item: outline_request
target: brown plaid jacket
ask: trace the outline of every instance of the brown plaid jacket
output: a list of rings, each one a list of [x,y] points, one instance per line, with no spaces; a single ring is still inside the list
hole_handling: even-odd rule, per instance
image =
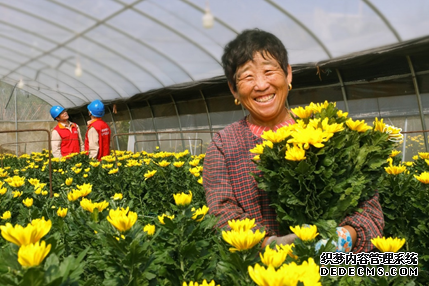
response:
[[[267,235],[285,235],[280,230],[275,211],[270,205],[270,201],[265,191],[257,189],[257,184],[250,172],[260,174],[255,165],[251,160],[254,156],[249,150],[262,143],[262,139],[254,135],[247,125],[246,121],[243,119],[228,126],[214,135],[213,139],[208,148],[204,162],[203,180],[209,211],[219,218],[218,227],[223,227],[227,225],[228,220],[234,219],[255,218],[259,227],[265,227]],[[345,218],[339,226],[350,225],[357,231],[357,240],[352,252],[370,252],[374,247],[369,239],[382,235],[382,231],[384,227],[384,219],[382,210],[378,200],[378,191],[372,198],[361,203],[359,207],[363,209],[362,213],[357,212]]]

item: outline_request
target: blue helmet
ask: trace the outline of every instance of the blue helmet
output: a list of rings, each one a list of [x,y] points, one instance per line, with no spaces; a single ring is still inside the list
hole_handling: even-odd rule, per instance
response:
[[[50,110],[50,113],[53,119],[56,120],[56,119],[65,109],[63,107],[59,106],[52,106]]]
[[[104,116],[105,112],[104,105],[100,100],[96,100],[92,102],[87,106],[87,108],[91,114],[92,115],[96,117],[100,117]]]

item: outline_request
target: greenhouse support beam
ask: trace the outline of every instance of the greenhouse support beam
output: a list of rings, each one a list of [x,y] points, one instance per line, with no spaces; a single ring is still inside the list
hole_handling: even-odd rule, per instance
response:
[[[346,110],[346,112],[349,112],[348,102],[347,99],[347,95],[342,77],[338,69],[335,69],[340,82],[343,98]]]
[[[407,55],[406,57],[409,65],[415,90],[415,91],[417,98],[418,105],[420,116],[422,127],[423,130],[427,130],[426,129],[424,114],[422,106],[421,98],[417,81],[416,76],[412,62],[410,56]],[[425,149],[427,153],[429,149],[428,146],[428,141],[427,134],[428,133],[424,132],[424,135]]]
[[[113,114],[109,106],[107,106],[107,108],[109,111],[110,112],[113,125],[114,133],[117,134],[116,126],[116,122],[115,122]],[[120,150],[119,142],[117,136],[115,141],[116,141],[117,150]]]
[[[201,89],[199,90],[201,95],[203,99],[206,110],[208,122],[210,131],[211,139],[213,139],[213,132],[212,128],[211,119],[207,104],[205,97]]]
[[[159,136],[155,123],[155,121],[153,111],[151,106],[148,100],[146,100],[147,103],[150,111],[152,120],[153,126],[157,140],[157,146],[159,146],[160,145]]]
[[[183,149],[185,148],[185,144],[182,127],[181,121],[178,110],[176,103],[173,96],[172,95],[171,93],[170,96],[170,97],[174,105],[174,106],[178,120],[180,132],[181,137],[182,141],[182,145]]]
[[[133,132],[136,132],[134,122],[131,111],[128,104],[126,104],[127,109],[130,117],[130,125]],[[137,139],[135,135],[134,136],[134,141],[138,140]],[[135,152],[135,143],[134,146],[133,152]]]

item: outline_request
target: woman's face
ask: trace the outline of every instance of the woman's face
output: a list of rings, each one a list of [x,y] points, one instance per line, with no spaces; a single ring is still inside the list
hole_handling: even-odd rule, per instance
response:
[[[291,66],[287,67],[288,72],[287,76],[280,66],[276,59],[265,53],[265,60],[259,52],[254,54],[253,61],[249,61],[237,68],[236,75],[236,81],[237,91],[233,91],[231,84],[230,89],[236,99],[240,100],[241,104],[250,112],[252,123],[264,126],[275,125],[284,121],[288,113],[285,107],[285,103],[288,95],[288,86],[292,79]]]

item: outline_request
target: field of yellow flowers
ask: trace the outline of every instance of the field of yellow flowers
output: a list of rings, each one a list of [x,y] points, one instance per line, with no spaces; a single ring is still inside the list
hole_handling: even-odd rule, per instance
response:
[[[202,178],[204,155],[192,156],[187,151],[179,153],[155,152],[156,153],[114,151],[100,162],[91,160],[84,154],[74,154],[62,159],[52,159],[52,198],[49,192],[48,151],[21,156],[3,155],[0,171],[0,230],[0,285],[211,285],[357,285],[379,283],[402,285],[414,283],[410,277],[364,277],[320,277],[320,252],[333,250],[330,243],[316,251],[314,246],[318,238],[317,228],[313,226],[302,228],[298,226],[290,229],[299,237],[292,246],[277,247],[273,245],[261,250],[260,245],[265,234],[263,229],[256,230],[254,220],[230,221],[228,230],[215,231],[216,219],[208,213],[202,185]],[[427,234],[427,220],[414,222],[410,212],[415,208],[420,208],[416,218],[427,210],[427,195],[421,195],[429,179],[426,174],[429,155],[422,154],[412,163],[402,163],[392,155],[389,169],[380,184],[380,193],[390,192],[391,197],[383,202],[388,211],[386,217],[390,222],[387,232],[391,236],[405,238],[392,240],[381,238],[373,242],[381,251],[399,251],[404,243],[411,252],[418,239]],[[405,195],[390,191],[393,183],[414,190],[412,196],[418,196],[411,207],[404,202],[399,208],[408,221],[404,221],[393,211],[394,195]],[[406,223],[417,224],[414,230],[406,232]],[[420,176],[413,176],[418,171]]]

